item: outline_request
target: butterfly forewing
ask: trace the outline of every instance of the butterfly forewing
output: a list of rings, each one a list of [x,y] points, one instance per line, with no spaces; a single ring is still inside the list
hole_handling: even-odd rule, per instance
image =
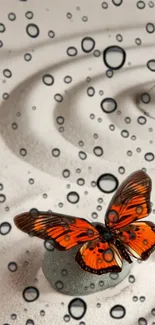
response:
[[[99,237],[99,233],[98,232],[91,223],[86,220],[81,218],[77,218],[56,213],[52,212],[46,212],[38,211],[37,215],[34,216],[31,212],[26,212],[16,216],[14,219],[14,221],[17,227],[24,232],[29,234],[40,238],[45,240],[49,239],[53,239],[55,243],[56,248],[63,250],[67,250],[77,245],[85,242],[91,240],[95,239]]]
[[[150,195],[152,187],[151,180],[147,174],[141,170],[140,170],[131,174],[121,185],[114,195],[108,207],[105,217],[105,222],[107,227],[114,230],[119,229],[135,221],[136,220],[144,218],[150,214],[151,210]]]

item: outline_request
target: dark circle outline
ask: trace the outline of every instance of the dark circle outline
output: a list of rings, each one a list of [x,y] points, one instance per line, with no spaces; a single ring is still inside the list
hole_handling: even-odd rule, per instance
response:
[[[142,320],[146,321],[145,325],[149,324],[148,323],[145,317],[139,317],[138,319],[138,325],[141,323],[139,321]],[[153,324],[153,323],[152,322],[152,324]]]
[[[96,184],[99,190],[104,193],[108,193],[108,194],[112,193],[118,188],[119,182],[117,178],[113,174],[109,173],[105,173],[101,175],[100,175],[96,182]],[[102,176],[113,176],[111,177],[115,180],[116,184],[113,190],[110,191],[102,190],[99,185],[100,180],[104,177]]]
[[[114,74],[113,70],[110,68],[109,70],[109,67],[106,71],[106,75],[108,78],[112,78]],[[108,74],[109,71],[113,72],[112,73],[112,75],[110,77]]]
[[[31,53],[26,52],[24,55],[24,60],[27,62],[31,61],[32,57]],[[26,55],[29,55],[30,57],[30,59],[28,60],[26,59]]]
[[[38,37],[38,36],[40,33],[39,27],[35,24],[33,23],[31,23],[26,26],[26,31],[29,37],[34,38]],[[37,29],[37,34],[34,36],[30,35],[28,31],[28,28],[31,27],[29,26],[34,27]]]
[[[151,162],[155,160],[155,156],[153,152],[147,152],[146,154],[145,152],[144,158],[147,162]],[[153,155],[153,159],[151,160],[147,160],[146,157],[147,154],[149,154]]]
[[[66,84],[68,84],[72,82],[72,77],[70,75],[66,75],[63,80]],[[70,78],[70,81],[68,82],[65,81],[65,78],[68,78],[66,77]]]
[[[56,93],[54,96],[54,98],[56,102],[61,103],[62,102],[64,98],[63,97],[60,93]],[[61,100],[57,100],[56,97],[57,95],[60,96]]]
[[[146,7],[146,3],[143,2],[145,1],[139,0],[137,1],[136,5],[138,9],[142,10]],[[137,4],[138,4],[138,2],[142,2],[144,6],[143,8],[139,8]]]
[[[125,307],[119,304],[117,304],[113,306],[110,310],[110,316],[114,319],[120,319],[124,318],[125,314],[126,316],[126,311]],[[121,307],[122,308],[124,313],[123,314],[121,317],[116,317],[118,318],[114,317],[113,318],[112,311],[115,310],[113,309],[117,307]]]
[[[3,75],[4,77],[9,79],[10,78],[12,77],[12,71],[9,69],[7,68],[3,70]],[[4,72],[5,74],[5,70],[6,71],[10,73],[10,76],[5,76]]]
[[[33,286],[29,286],[25,288],[24,289],[22,293],[23,298],[26,302],[30,303],[35,301],[39,298],[40,294],[39,290],[37,290],[39,289]],[[36,298],[35,299],[30,301],[31,300],[27,300],[24,296],[24,292],[25,293],[27,289],[32,289],[32,288],[36,290],[37,294]]]
[[[4,200],[2,201],[0,201],[0,204],[5,202],[6,200],[6,196],[4,194],[0,193],[0,197],[2,198],[2,196]]]
[[[124,138],[128,138],[129,137],[129,133],[128,130],[124,129],[121,131],[121,136]],[[125,131],[127,135],[128,136],[123,136],[122,134],[124,130]]]
[[[52,86],[54,83],[54,79],[53,75],[52,75],[48,73],[49,74],[44,74],[42,78],[43,83],[47,86]],[[52,79],[52,83],[49,84],[45,83],[44,78],[45,77],[51,77]]]
[[[30,20],[34,18],[34,13],[30,10],[28,10],[25,14],[25,17]],[[27,14],[30,14],[28,13],[32,13],[32,17],[31,18],[27,17],[26,13]]]
[[[152,72],[155,72],[155,67],[154,70],[151,70],[149,66],[149,62],[154,61],[155,63],[155,59],[152,59],[148,61],[147,64],[148,69]]]
[[[91,86],[87,88],[87,94],[89,97],[93,97],[95,95],[95,88]],[[92,95],[89,95],[88,93],[88,89],[92,89],[94,92]]]
[[[79,159],[80,158],[82,160],[86,160],[87,159],[87,155],[85,151],[81,150],[78,152]],[[81,158],[80,155],[80,153],[85,154],[85,158]]]
[[[56,147],[53,148],[51,154],[52,152],[52,156],[56,158],[60,156],[61,152],[59,148],[54,148]],[[53,153],[55,149],[59,152],[59,154],[55,156],[54,154],[53,156]]]
[[[73,319],[78,320],[82,319],[84,316],[87,310],[87,306],[86,302],[82,299],[78,297],[79,298],[75,298],[70,301],[68,305],[68,310],[69,314]],[[75,301],[80,300],[84,306],[84,310],[82,316],[79,317],[73,316],[71,312],[70,311],[72,303],[77,302]]]
[[[28,325],[28,322],[29,320],[32,321],[31,325],[35,325],[34,321],[33,320],[33,319],[28,318],[26,321],[25,325]]]
[[[53,30],[49,30],[48,33],[49,38],[53,39],[55,36],[55,32]],[[53,37],[52,37],[49,35],[51,31],[52,33],[53,31]]]
[[[93,149],[93,153],[94,153],[96,157],[101,157],[104,153],[104,151],[102,147],[100,146],[95,146]],[[97,148],[101,149],[102,153],[100,155],[96,155],[95,150]]]
[[[0,23],[0,26],[3,26],[4,28],[4,30],[2,31],[0,31],[0,33],[4,33],[6,29],[5,25],[2,23]]]
[[[94,50],[96,43],[94,39],[91,37],[87,36],[83,38],[81,42],[81,47],[84,53],[89,53]],[[83,44],[85,40],[88,41],[92,41],[93,45],[91,49],[92,50],[85,50],[83,46]]]
[[[12,226],[9,222],[5,221],[1,223],[0,226],[0,235],[3,235],[4,236],[8,234],[9,232],[10,234],[10,232],[12,228]],[[4,224],[7,223],[9,226],[9,231],[7,233],[3,234],[5,233],[1,233],[1,226]]]
[[[114,112],[117,108],[117,103],[115,99],[111,97],[107,97],[105,98],[101,101],[100,106],[103,112],[107,114],[110,114]],[[102,108],[102,106],[104,102],[109,101],[110,103],[111,99],[115,104],[115,108],[111,111],[107,112],[107,111],[103,109],[105,108]]]
[[[154,30],[150,32],[147,30],[147,26],[150,24],[153,25],[153,23],[149,22],[148,24],[147,22],[145,29],[146,27],[146,32],[150,34],[154,33],[155,29],[154,27]]]
[[[116,7],[120,6],[121,4],[122,6],[123,0],[121,0],[121,3],[119,4],[115,4],[113,1],[113,0],[112,1],[112,2]]]
[[[11,21],[15,21],[16,19],[16,14],[14,12],[10,12],[8,15],[8,19]],[[9,16],[11,14],[13,14],[15,19],[10,19]]]
[[[106,3],[104,0],[101,4],[101,6],[103,9],[107,9],[108,7],[108,3]],[[103,7],[104,2],[106,4],[107,4],[107,7]]]
[[[18,267],[17,263],[13,261],[12,261],[8,263],[8,270],[13,273],[17,271]],[[12,271],[12,270],[9,269],[9,265],[12,264],[13,262],[16,266],[16,269]]]
[[[67,195],[67,199],[69,203],[74,204],[78,203],[80,199],[80,195],[75,191],[70,191]],[[72,194],[70,193],[75,194],[76,194],[78,198],[79,199],[75,202],[71,202],[68,198],[69,194]]]
[[[117,45],[113,45],[108,47],[103,51],[103,59],[105,66],[111,69],[112,70],[117,70],[123,67],[124,64],[126,60],[126,54],[125,50],[121,47]],[[107,51],[110,51],[108,50],[112,48],[118,48],[123,54],[123,58],[122,62],[119,66],[115,67],[111,67],[106,61],[106,57]]]
[[[77,55],[78,53],[78,51],[76,47],[72,46],[71,46],[69,47],[68,47],[66,51],[68,56],[71,57],[73,57]],[[71,55],[67,52],[71,49],[77,50],[75,52],[75,54]]]
[[[145,125],[147,122],[147,120],[145,116],[141,115],[139,117],[138,115],[137,121],[139,125]],[[146,121],[144,123],[140,123],[139,120],[141,118],[142,118]]]
[[[144,92],[143,94],[142,92],[140,99],[141,97],[141,101],[145,104],[148,104],[150,102],[151,98],[150,94],[146,92]],[[148,95],[149,99],[149,101],[148,102],[144,102],[142,98],[143,96],[144,95]]]

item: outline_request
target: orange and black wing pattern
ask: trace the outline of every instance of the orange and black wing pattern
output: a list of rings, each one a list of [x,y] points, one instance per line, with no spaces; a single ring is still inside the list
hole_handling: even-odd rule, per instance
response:
[[[81,218],[77,218],[70,216],[60,214],[49,211],[45,212],[39,211],[33,208],[30,212],[26,212],[18,215],[14,218],[15,225],[22,231],[29,234],[29,235],[38,237],[45,240],[53,239],[56,248],[60,250],[67,250],[79,244],[87,242],[87,241],[95,239],[99,237],[99,233],[98,232],[93,225],[86,220]]]
[[[81,246],[76,255],[76,260],[82,269],[91,273],[98,274],[98,275],[110,272],[121,272],[122,268],[122,260],[121,256],[119,252],[115,246],[99,239],[95,239],[95,240],[87,242]]]
[[[140,170],[133,173],[123,182],[114,195],[108,207],[105,217],[105,223],[107,227],[113,230],[117,230],[139,219],[144,218],[150,214],[151,210],[150,196],[152,185],[150,178],[144,171]]]
[[[137,259],[146,260],[155,249],[155,224],[149,221],[143,222],[138,221],[131,224],[121,229],[119,234],[118,237],[121,241],[129,253],[133,256],[137,258]]]

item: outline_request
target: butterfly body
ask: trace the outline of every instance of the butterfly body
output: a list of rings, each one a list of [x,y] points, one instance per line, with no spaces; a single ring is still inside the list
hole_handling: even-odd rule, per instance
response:
[[[102,239],[103,240],[107,242],[113,242],[115,238],[115,236],[114,232],[110,231],[104,224],[98,223],[95,226],[95,227],[99,233]]]
[[[24,232],[38,237],[46,241],[52,239],[56,248],[60,250],[68,250],[76,246],[81,245],[77,252],[75,259],[83,270],[100,275],[101,274],[111,272],[121,272],[123,263],[123,259],[132,264],[131,256],[145,261],[155,249],[155,224],[148,221],[140,221],[138,220],[147,217],[151,211],[150,195],[152,187],[152,183],[150,177],[144,171],[140,170],[130,174],[117,190],[109,204],[105,216],[105,224],[99,223],[92,224],[85,219],[61,214],[50,211],[39,211],[34,209],[16,216],[14,220],[17,227]]]

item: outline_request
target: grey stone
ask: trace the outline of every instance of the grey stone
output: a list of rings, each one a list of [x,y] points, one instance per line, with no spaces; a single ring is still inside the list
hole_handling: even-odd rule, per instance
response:
[[[75,260],[75,256],[79,247],[76,246],[70,250],[66,251],[58,251],[56,248],[52,251],[46,251],[44,257],[42,265],[42,269],[44,274],[46,278],[54,288],[62,293],[69,295],[75,296],[80,295],[86,295],[101,291],[116,285],[122,281],[128,274],[131,268],[131,264],[128,264],[125,260],[123,263],[123,267],[121,273],[112,273],[104,274],[100,275],[92,274],[81,269],[81,268]]]

